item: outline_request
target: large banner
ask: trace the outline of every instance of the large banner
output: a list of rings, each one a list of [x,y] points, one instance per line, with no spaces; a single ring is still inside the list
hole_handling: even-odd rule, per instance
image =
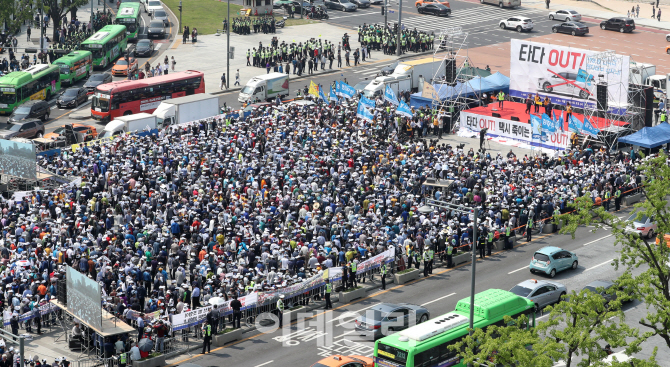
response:
[[[595,108],[597,97],[597,91],[596,84],[601,80],[608,83],[608,104],[612,113],[623,114],[627,103],[630,57],[623,55],[613,55],[605,60],[595,58],[597,51],[574,48],[535,42],[524,40],[513,39],[511,43],[510,84],[510,95],[519,98],[526,98],[530,95],[538,94],[543,98],[547,95],[554,104],[565,105],[569,102],[573,107],[580,108],[588,107]]]
[[[460,113],[460,127],[474,132],[478,132],[484,128],[488,129],[487,135],[498,137],[502,137],[545,148],[563,150],[568,148],[570,133],[565,131],[557,130],[554,132],[542,131],[532,132],[531,124],[471,113],[465,111]],[[541,120],[539,123],[541,128]]]
[[[66,283],[67,289],[67,307],[71,313],[92,327],[102,330],[101,295],[100,284],[94,280],[89,278],[68,265],[66,272],[67,279]]]
[[[0,174],[13,176],[32,180],[36,179],[36,152],[33,144],[16,142],[15,141],[0,139]]]

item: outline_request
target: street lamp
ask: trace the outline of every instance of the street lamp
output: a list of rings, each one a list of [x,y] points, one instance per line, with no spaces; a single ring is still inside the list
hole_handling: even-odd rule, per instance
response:
[[[470,335],[472,335],[474,330],[474,306],[475,284],[476,254],[476,244],[478,233],[477,235],[479,208],[473,208],[457,205],[442,201],[430,199],[426,199],[425,205],[419,208],[418,211],[423,214],[428,214],[434,211],[434,208],[441,208],[461,213],[474,215],[473,232],[472,259],[470,305],[470,315],[469,319]]]

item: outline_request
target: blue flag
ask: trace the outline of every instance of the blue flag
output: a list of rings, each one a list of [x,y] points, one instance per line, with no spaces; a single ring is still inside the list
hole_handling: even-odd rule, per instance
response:
[[[360,104],[361,102],[365,107],[369,108],[374,109],[376,104],[374,100],[371,100],[364,96],[362,96],[360,100]]]
[[[356,94],[356,90],[352,87],[346,83],[342,82],[340,82],[340,96],[344,97],[348,99],[353,98]]]
[[[578,82],[586,83],[588,81],[593,78],[588,72],[582,69],[579,69],[578,72],[576,80]]]
[[[359,101],[358,107],[357,110],[357,118],[360,118],[366,120],[371,121],[373,120],[373,116],[371,112],[366,108],[366,106]]]
[[[319,98],[325,102],[328,103],[328,99],[326,98],[322,88],[320,86],[319,88]]]
[[[546,114],[542,114],[542,118],[541,122],[542,126],[542,130],[545,132],[552,133],[556,132],[556,129],[554,125],[554,121]]]
[[[332,101],[337,102],[338,98],[337,99],[337,95],[334,90],[332,86],[332,84],[330,88],[329,100]]]
[[[583,130],[582,130],[585,134],[596,137],[600,131],[600,130],[595,127],[594,126],[590,120],[586,119],[585,118],[583,125]]]
[[[576,133],[582,133],[583,127],[583,126],[582,122],[578,120],[578,119],[571,115],[569,121],[568,120],[569,127],[568,125],[569,131]]]
[[[539,140],[541,139],[542,131],[542,122],[541,118],[535,115],[530,115],[531,125],[532,136],[532,140]]]
[[[394,105],[398,106],[399,102],[393,90],[387,85],[385,90],[384,99],[386,101]]]
[[[336,89],[335,91],[336,95],[341,97],[342,96],[341,85],[342,82],[340,81],[336,81]]]
[[[562,132],[565,131],[564,126],[564,120],[562,111],[561,110],[560,116],[557,120],[556,116],[556,112],[555,111],[551,111],[553,112],[553,117],[556,122],[557,125],[558,123],[558,127]]]
[[[405,102],[401,101],[400,101],[398,106],[396,110],[396,114],[397,114],[410,118],[412,117],[412,112],[410,108]]]

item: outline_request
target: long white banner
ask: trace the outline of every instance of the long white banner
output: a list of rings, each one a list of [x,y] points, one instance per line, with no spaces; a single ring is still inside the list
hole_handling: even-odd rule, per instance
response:
[[[514,121],[488,116],[471,113],[465,111],[460,113],[460,127],[474,132],[478,132],[484,128],[488,128],[488,135],[507,138],[526,143],[535,146],[551,149],[555,149],[565,150],[569,145],[569,141],[570,133],[558,130],[554,133],[547,133],[546,141],[532,138],[531,124],[527,123]]]

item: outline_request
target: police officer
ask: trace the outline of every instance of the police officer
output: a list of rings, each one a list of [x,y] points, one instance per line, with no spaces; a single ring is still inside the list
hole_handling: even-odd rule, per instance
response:
[[[480,259],[481,259],[485,258],[486,254],[486,238],[485,238],[483,233],[482,232],[479,236],[477,243],[477,247],[479,251]]]
[[[207,352],[211,353],[212,330],[212,328],[209,322],[205,320],[205,323],[202,330],[203,330],[204,338],[202,353],[200,354],[205,354],[207,350]]]
[[[283,312],[285,308],[285,306],[283,301],[285,296],[283,294],[281,295],[280,295],[276,305],[277,311],[277,315],[279,319],[279,328],[283,328]]]
[[[511,249],[511,245],[509,240],[511,233],[510,227],[508,222],[505,223],[504,234],[504,248],[507,250]]]
[[[429,274],[432,274],[433,272],[434,255],[434,251],[430,246],[428,250],[429,256]]]
[[[447,261],[447,267],[450,268],[452,267],[452,259],[453,251],[455,247],[456,239],[454,238],[452,238],[450,243],[448,244],[447,249],[446,259]]]
[[[487,256],[491,256],[492,250],[493,245],[494,235],[493,231],[489,230],[487,237]]]
[[[387,271],[387,266],[385,262],[381,264],[380,271],[382,286],[382,290],[385,290],[386,288],[386,280],[385,282]]]
[[[528,219],[528,221],[526,227],[526,236],[527,242],[530,242],[532,239],[532,230],[534,226],[534,224],[533,217],[529,216]]]
[[[427,277],[428,275],[430,265],[430,261],[429,246],[425,246],[424,249],[423,254],[423,258],[424,268],[423,273],[424,277]]]
[[[619,211],[620,210],[621,200],[621,187],[620,185],[614,195],[615,197],[615,211]]]
[[[353,287],[357,287],[357,270],[358,260],[355,258],[354,258],[351,263],[350,270],[351,268],[351,275],[350,273],[351,280],[350,278],[351,286]]]
[[[124,352],[120,354],[118,358],[119,362],[119,367],[125,367],[127,362],[127,353]]]
[[[503,109],[503,106],[505,95],[503,91],[500,91],[498,94],[497,99],[498,97],[498,107],[502,109]]]
[[[609,212],[610,201],[611,197],[611,192],[609,189],[605,189],[605,193],[604,197],[603,206],[606,211]]]
[[[329,280],[330,279],[326,279],[325,282],[326,282],[325,291],[325,300],[326,304],[324,309],[332,309],[331,297],[332,289],[332,285]]]

